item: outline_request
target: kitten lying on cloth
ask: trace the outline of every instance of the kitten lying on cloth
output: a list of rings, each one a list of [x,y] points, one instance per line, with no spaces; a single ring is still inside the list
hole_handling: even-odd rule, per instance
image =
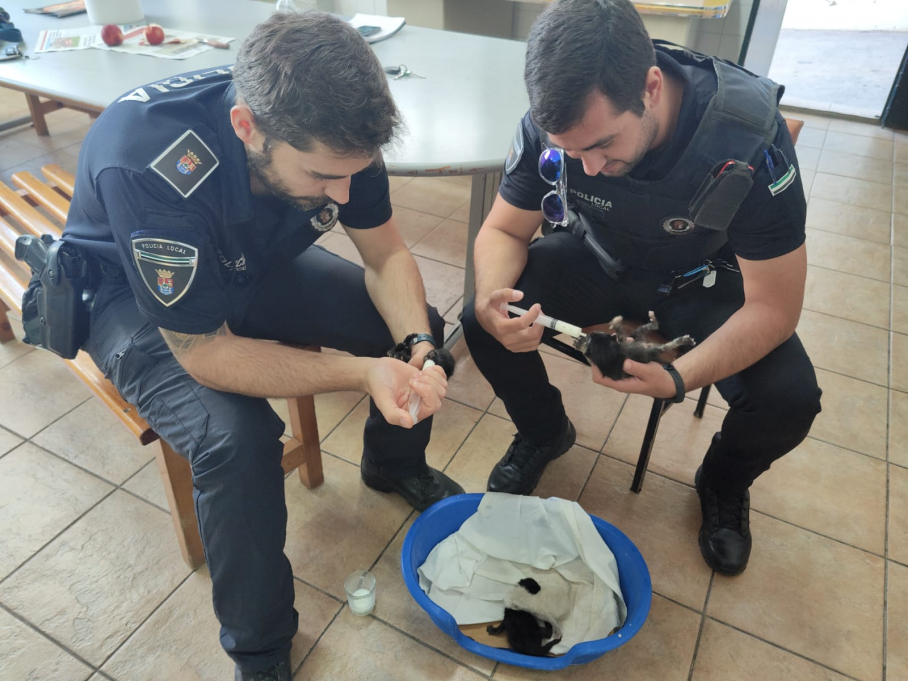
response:
[[[556,572],[551,571],[542,575],[538,575],[539,579],[527,578],[521,580],[504,598],[505,613],[502,621],[498,626],[488,625],[487,632],[492,635],[506,633],[509,646],[516,652],[528,655],[543,656],[550,654],[551,648],[562,641],[561,623],[569,616],[571,604],[569,596],[570,584]],[[544,639],[549,641],[543,644]]]

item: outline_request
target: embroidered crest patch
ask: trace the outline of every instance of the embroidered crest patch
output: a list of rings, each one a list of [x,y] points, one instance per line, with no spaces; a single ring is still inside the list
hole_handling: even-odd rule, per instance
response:
[[[132,237],[133,254],[139,274],[148,289],[157,300],[166,307],[170,307],[185,295],[194,279],[198,263],[198,249],[188,244],[167,239],[144,237]]]
[[[524,141],[523,120],[519,121],[513,138],[511,144],[505,164],[505,173],[510,174],[516,167],[522,156],[524,148]]]
[[[333,228],[338,221],[339,209],[338,205],[334,203],[330,203],[320,209],[310,220],[311,225],[319,232],[325,232]]]
[[[663,229],[668,233],[674,235],[678,235],[687,233],[693,230],[695,225],[691,220],[685,217],[679,216],[677,217],[673,217],[665,218],[662,223]]]
[[[169,147],[151,164],[150,168],[156,172],[185,198],[188,198],[219,164],[218,160],[210,149],[192,130],[188,130]]]

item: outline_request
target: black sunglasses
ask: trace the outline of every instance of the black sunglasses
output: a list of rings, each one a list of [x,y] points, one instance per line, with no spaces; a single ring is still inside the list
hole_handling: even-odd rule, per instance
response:
[[[555,188],[544,196],[541,203],[541,209],[546,220],[553,224],[564,226],[568,225],[567,212],[567,191],[564,153],[561,148],[546,148],[541,154],[538,161],[538,169],[540,177]]]

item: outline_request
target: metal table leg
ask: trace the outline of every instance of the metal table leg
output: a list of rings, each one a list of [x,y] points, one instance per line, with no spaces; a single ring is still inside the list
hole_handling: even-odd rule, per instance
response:
[[[473,263],[473,253],[474,243],[482,224],[487,216],[496,197],[501,180],[501,172],[474,175],[472,179],[468,233],[467,254],[466,258],[464,288],[464,304],[474,297],[475,287]],[[462,337],[462,329],[459,322],[448,335],[445,341],[445,347],[450,350]]]

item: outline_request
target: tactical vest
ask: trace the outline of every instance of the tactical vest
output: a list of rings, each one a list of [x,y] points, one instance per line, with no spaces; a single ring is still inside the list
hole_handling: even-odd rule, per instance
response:
[[[589,177],[584,174],[578,162],[569,163],[567,175],[568,198],[571,208],[585,216],[593,240],[623,267],[664,272],[694,267],[715,254],[727,243],[727,228],[752,184],[752,172],[763,160],[763,151],[772,144],[778,129],[777,109],[784,88],[770,80],[753,74],[734,64],[695,53],[670,43],[654,41],[655,48],[669,54],[684,69],[713,68],[716,74],[717,91],[711,100],[694,135],[674,167],[662,180],[644,181],[627,176],[617,178]]]

